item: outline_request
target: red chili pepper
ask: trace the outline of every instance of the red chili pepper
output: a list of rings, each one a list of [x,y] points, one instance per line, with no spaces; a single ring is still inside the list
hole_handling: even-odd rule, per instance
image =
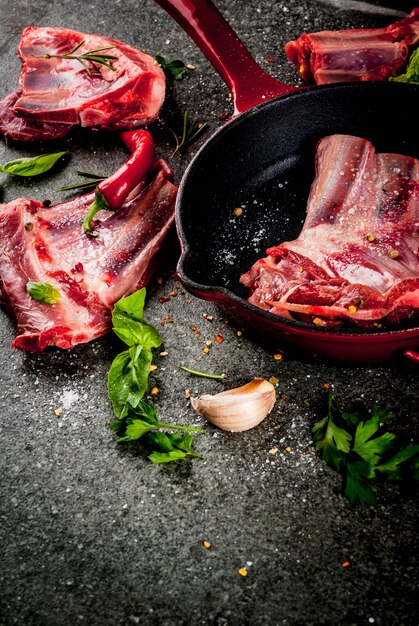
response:
[[[128,196],[131,192],[151,169],[154,162],[154,142],[152,136],[144,130],[121,132],[120,137],[127,147],[132,153],[126,162],[111,176],[100,182],[95,191],[95,199],[83,223],[83,230],[86,234],[96,237],[98,233],[94,233],[91,228],[91,223],[95,214],[101,210],[116,210],[120,208]]]
[[[138,130],[120,133],[120,137],[127,147],[132,153],[128,160],[112,175],[100,183],[97,188],[99,192],[103,195],[110,208],[115,210],[121,207],[131,191],[137,186],[140,181],[147,173],[151,167],[154,161],[154,142],[150,133],[144,130]]]

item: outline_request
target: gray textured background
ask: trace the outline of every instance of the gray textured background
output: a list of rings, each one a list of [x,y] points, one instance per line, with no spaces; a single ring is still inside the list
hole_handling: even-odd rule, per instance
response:
[[[91,626],[178,625],[344,625],[414,626],[419,622],[415,602],[418,586],[417,494],[390,484],[379,491],[376,507],[352,507],[340,493],[340,479],[310,452],[310,429],[322,413],[323,386],[326,382],[346,406],[372,407],[377,401],[391,407],[396,415],[393,428],[407,440],[418,437],[418,367],[401,360],[382,367],[347,367],[294,358],[286,353],[279,363],[272,356],[281,346],[261,347],[229,323],[220,310],[187,294],[174,280],[175,252],[160,271],[163,282],[151,282],[145,316],[160,329],[168,356],[156,356],[157,368],[153,380],[160,390],[156,405],[162,419],[204,426],[206,434],[197,439],[196,447],[206,460],[152,467],[141,449],[119,450],[106,424],[113,418],[106,391],[106,375],[112,358],[122,348],[111,335],[68,352],[53,350],[35,356],[9,350],[16,326],[3,310],[0,314],[1,419],[0,625],[57,626],[82,623]],[[27,25],[62,26],[111,36],[150,52],[196,64],[196,70],[175,85],[154,131],[160,152],[174,168],[178,180],[200,142],[183,155],[173,158],[167,126],[186,107],[192,117],[209,123],[208,135],[220,125],[219,114],[231,112],[226,87],[195,46],[152,0],[33,2],[0,0],[0,98],[14,88],[20,66],[15,54],[21,31]],[[377,2],[239,1],[219,0],[218,5],[260,64],[283,82],[298,84],[295,70],[284,56],[283,45],[306,30],[382,26],[394,19],[390,9],[410,10],[409,2],[387,2],[385,11]],[[278,401],[271,415],[255,430],[229,435],[203,423],[192,411],[184,394],[187,387],[195,395],[243,384],[255,376],[278,377]],[[124,152],[113,137],[83,133],[53,145],[71,149],[71,162],[51,175],[23,183],[6,176],[1,185],[4,202],[21,195],[58,202],[65,197],[57,188],[75,180],[77,168],[107,174],[123,160]],[[181,364],[228,374],[224,383],[193,378],[178,369]],[[39,151],[39,147],[1,144],[0,162]],[[203,342],[220,332],[226,340],[203,355]],[[179,294],[162,305],[158,298],[175,290]],[[249,575],[242,579],[236,570],[246,565]],[[191,324],[200,328],[203,341],[190,329]],[[202,540],[211,541],[212,550],[203,549]],[[274,446],[280,448],[276,457],[267,454]],[[60,406],[63,412],[58,419],[53,411]],[[161,326],[168,314],[174,321]]]

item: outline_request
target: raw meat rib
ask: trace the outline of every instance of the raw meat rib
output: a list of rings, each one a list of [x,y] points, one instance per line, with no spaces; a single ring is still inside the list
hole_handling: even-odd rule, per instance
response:
[[[19,333],[11,346],[31,352],[39,352],[52,345],[62,348],[71,348],[76,344],[89,341],[110,331],[112,305],[122,297],[147,284],[163,241],[174,220],[174,206],[177,189],[168,178],[168,169],[164,162],[158,161],[149,181],[145,182],[135,196],[118,211],[113,213],[104,212],[96,214],[102,221],[94,228],[100,235],[93,239],[82,232],[82,223],[95,195],[91,194],[46,209],[40,202],[22,198],[0,207],[0,281],[2,298],[16,315]],[[33,299],[26,291],[27,281],[46,283],[57,288],[61,295],[59,302],[53,305],[43,304]]]
[[[98,126],[110,129],[129,130],[150,123],[157,118],[165,96],[165,76],[163,71],[151,56],[132,47],[110,38],[59,28],[45,28],[27,27],[22,35],[19,47],[19,54],[22,64],[18,89],[0,102],[0,131],[6,136],[19,141],[56,138],[68,133],[76,124],[85,127]],[[75,54],[79,55],[101,48],[112,48],[101,52],[118,58],[111,61],[113,70],[101,64],[87,60],[84,65],[76,59],[63,58],[57,55],[67,54],[77,47],[82,44]]]
[[[370,29],[355,29],[335,31],[325,31],[309,34],[304,33],[296,40],[286,44],[285,51],[291,61],[295,65],[304,81],[309,84],[320,84],[349,81],[383,80],[398,73],[407,62],[410,50],[419,43],[419,8],[415,8],[408,16],[384,28]]]
[[[390,324],[419,315],[419,268],[418,245],[419,189],[419,161],[406,155],[376,153],[371,143],[361,138],[345,135],[333,135],[320,140],[316,154],[316,176],[310,191],[306,218],[302,231],[296,240],[278,245],[267,250],[268,257],[258,261],[239,280],[252,291],[249,302],[284,317],[313,321],[320,325],[341,325],[345,320],[367,327],[384,323]]]
[[[19,96],[20,90],[10,94],[0,101],[0,134],[4,134],[5,138],[10,138],[19,141],[34,141],[40,139],[50,140],[61,138],[68,134],[74,126],[66,124],[42,122],[21,117],[16,116],[13,112],[13,107]]]

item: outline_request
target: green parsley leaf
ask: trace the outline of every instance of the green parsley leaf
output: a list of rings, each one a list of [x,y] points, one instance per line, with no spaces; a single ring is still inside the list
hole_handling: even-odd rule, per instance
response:
[[[328,411],[326,416],[314,424],[312,432],[316,450],[320,453],[324,461],[342,475],[344,493],[351,503],[374,504],[378,479],[401,480],[403,471],[415,479],[419,479],[419,445],[411,445],[400,449],[391,457],[391,453],[396,443],[396,436],[384,430],[385,423],[395,416],[390,410],[375,406],[369,418],[365,418],[358,412],[347,412],[342,409],[334,396],[328,393]]]
[[[119,438],[117,442],[127,441],[131,441],[136,440],[140,438],[150,431],[156,429],[155,425],[149,423],[143,420],[137,419],[128,420],[125,432],[125,435]]]
[[[44,173],[51,169],[60,158],[69,153],[66,151],[57,153],[40,155],[33,157],[25,157],[13,160],[2,165],[0,165],[0,171],[11,175],[27,177],[36,176]]]
[[[47,283],[43,283],[32,281],[28,281],[26,284],[26,289],[30,296],[35,300],[42,303],[52,305],[57,303],[60,299],[61,295],[58,289],[51,285]]]
[[[158,63],[165,73],[168,79],[181,80],[187,71],[187,69],[183,61],[177,59],[170,62],[167,62],[165,58],[161,54],[156,54],[155,57],[156,62]]]
[[[344,483],[343,490],[345,495],[353,505],[357,500],[362,504],[366,504],[373,505],[375,502],[375,485],[369,480],[370,476],[370,467],[367,462],[351,460],[345,463]]]
[[[155,464],[168,462],[191,456],[203,459],[203,457],[194,453],[192,449],[192,438],[189,433],[184,433],[184,435],[165,433],[158,431],[147,434],[146,445],[155,450],[147,457]]]
[[[412,465],[412,469],[419,467],[419,445],[410,444],[405,448],[398,451],[393,457],[378,465],[375,469],[382,474],[385,474],[388,480],[401,480],[401,465],[414,458]],[[419,475],[414,477],[419,480]]]
[[[312,431],[316,451],[321,451],[325,460],[338,470],[341,464],[341,455],[337,454],[338,451],[347,454],[350,448],[351,435],[346,430],[339,426],[333,416],[333,414],[340,411],[339,407],[333,395],[329,393],[328,402],[328,412],[327,416],[315,424]]]
[[[381,426],[374,417],[364,422],[360,422],[356,428],[352,450],[370,465],[370,477],[375,476],[374,468],[383,456],[392,445],[396,435],[389,433],[383,433],[382,435],[374,437]]]

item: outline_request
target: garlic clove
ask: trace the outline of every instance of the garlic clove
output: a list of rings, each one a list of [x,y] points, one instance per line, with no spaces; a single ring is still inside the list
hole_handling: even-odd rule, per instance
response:
[[[274,386],[266,380],[256,377],[254,380],[240,387],[224,391],[214,395],[207,394],[197,397],[190,398],[193,409],[217,427],[230,432],[239,432],[251,429],[259,424],[271,412],[276,400],[276,394]]]

